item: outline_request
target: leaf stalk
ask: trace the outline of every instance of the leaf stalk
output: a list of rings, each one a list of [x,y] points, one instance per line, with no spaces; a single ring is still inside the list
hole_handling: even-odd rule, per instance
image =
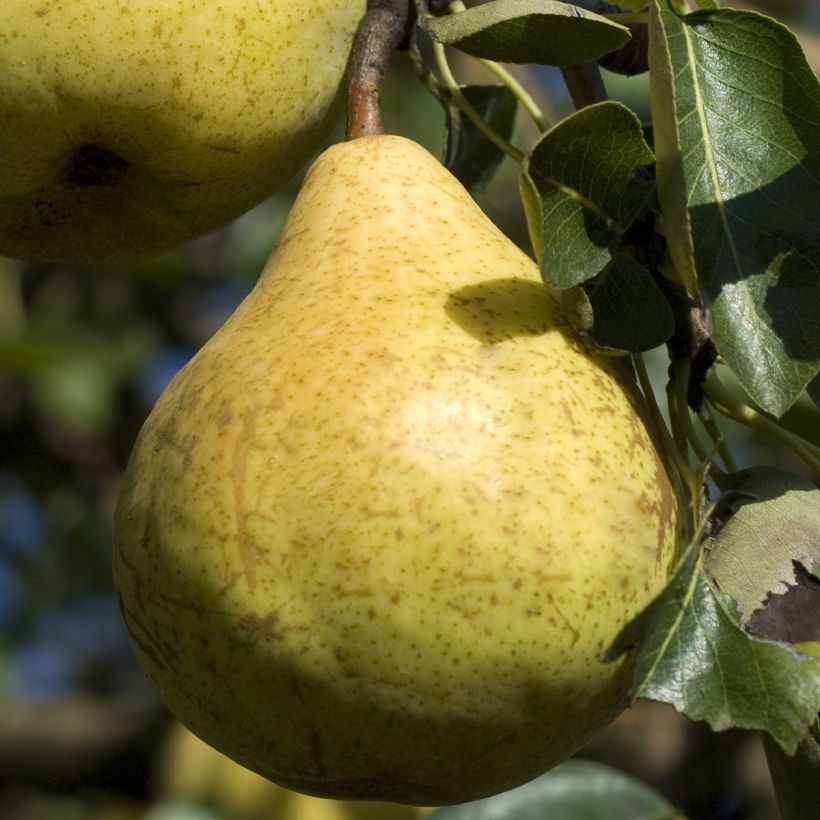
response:
[[[486,137],[518,164],[522,165],[525,159],[525,154],[502,137],[492,128],[488,125],[464,95],[451,70],[446,55],[445,48],[442,44],[433,42],[432,46],[434,57],[448,93],[465,114]]]
[[[705,394],[714,408],[719,412],[735,421],[774,438],[789,448],[810,467],[815,474],[820,478],[820,449],[801,437],[785,429],[751,407],[733,396],[722,384],[713,369],[707,376],[704,385]]]

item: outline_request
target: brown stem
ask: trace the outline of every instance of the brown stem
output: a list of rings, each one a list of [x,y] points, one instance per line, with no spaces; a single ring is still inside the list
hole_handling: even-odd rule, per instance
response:
[[[368,0],[367,9],[359,25],[354,39],[348,69],[347,139],[384,134],[384,128],[379,105],[381,90],[392,53],[404,40],[409,14],[410,0]]]
[[[599,67],[596,62],[587,62],[578,65],[562,67],[561,71],[565,82],[576,109],[580,109],[593,104],[607,99],[607,94]]]
[[[700,297],[690,295],[683,286],[667,278],[662,272],[666,247],[665,239],[655,231],[654,216],[649,211],[628,229],[622,240],[622,249],[630,251],[636,260],[650,271],[651,275],[668,302],[674,317],[674,333],[666,343],[671,362],[687,358],[691,363],[689,384],[687,388],[687,402],[696,412],[700,410],[703,402],[703,383],[707,373],[716,360],[717,353],[711,338],[708,314]],[[670,368],[670,374],[674,374],[674,368]]]
[[[661,286],[671,306],[675,319],[675,332],[666,345],[672,360],[687,358],[691,361],[689,383],[687,387],[687,400],[690,407],[698,413],[701,409],[704,396],[703,387],[706,375],[716,360],[717,352],[711,338],[703,305],[699,298],[690,296],[683,287],[670,282],[660,275],[656,280]]]

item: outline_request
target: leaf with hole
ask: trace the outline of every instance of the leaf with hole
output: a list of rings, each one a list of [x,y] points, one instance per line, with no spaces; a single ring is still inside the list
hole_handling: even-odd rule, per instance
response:
[[[734,727],[768,732],[787,753],[792,754],[806,735],[820,708],[820,659],[798,654],[791,646],[752,638],[738,626],[734,603],[728,597],[714,591],[703,572],[703,557],[699,547],[695,544],[689,548],[666,590],[622,632],[609,652],[612,658],[636,646],[633,695],[670,704],[693,720],[705,720],[716,732]]]
[[[733,476],[731,489],[727,497],[737,508],[710,545],[705,562],[706,571],[722,592],[730,596],[738,605],[741,625],[758,636],[794,643],[820,639],[820,602],[814,603],[820,584],[811,582],[809,574],[814,566],[820,563],[820,490],[810,481],[778,469],[761,467],[743,471]],[[794,606],[801,601],[806,603],[805,607]]]

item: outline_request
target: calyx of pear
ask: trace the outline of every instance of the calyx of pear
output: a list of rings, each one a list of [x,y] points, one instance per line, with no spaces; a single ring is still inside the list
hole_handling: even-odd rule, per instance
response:
[[[469,801],[522,784],[565,758],[620,713],[629,684],[629,662],[604,663],[601,657],[617,633],[665,585],[676,548],[676,503],[632,384],[615,362],[585,353],[569,336],[555,296],[542,284],[536,265],[495,228],[455,179],[423,148],[399,136],[373,136],[335,145],[311,169],[263,275],[245,302],[166,389],[145,425],[128,466],[116,512],[114,570],[121,608],[137,654],[171,710],[200,737],[240,763],[288,788],[316,795],[434,805]]]
[[[96,262],[136,259],[158,253],[223,225],[255,205],[293,175],[326,138],[339,113],[338,92],[357,23],[365,10],[365,0],[226,0],[222,3],[175,0],[130,0],[126,3],[73,0],[69,2],[3,0],[0,34],[0,255],[51,261]]]

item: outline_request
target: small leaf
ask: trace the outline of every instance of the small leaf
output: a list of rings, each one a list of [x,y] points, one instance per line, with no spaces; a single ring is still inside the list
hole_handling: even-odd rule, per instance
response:
[[[597,14],[557,0],[493,0],[488,3],[446,16],[422,18],[421,24],[434,41],[453,46],[473,56],[505,62],[557,65],[573,65],[600,57],[619,48],[630,39],[629,30]]]
[[[665,0],[652,0],[650,20],[650,59],[655,147],[658,157],[658,188],[671,257],[690,291],[699,288],[710,310],[715,345],[753,399],[764,409],[780,417],[791,406],[820,366],[820,220],[816,219],[820,175],[820,85],[792,32],[773,20],[753,12],[723,9],[676,16]]]
[[[528,209],[528,222],[534,245],[541,248],[539,260],[543,280],[554,287],[564,288],[574,286],[598,274],[610,261],[612,247],[645,207],[654,191],[654,184],[642,172],[655,158],[643,138],[640,122],[634,113],[620,103],[608,101],[586,107],[567,118],[547,132],[533,149],[526,161],[522,173],[527,179],[526,188],[541,201],[538,207]]]
[[[636,779],[602,764],[578,760],[570,760],[556,767],[546,774],[516,789],[479,801],[437,809],[429,815],[430,820],[527,820],[610,820],[614,818],[628,818],[632,820],[672,820],[681,816],[663,797]]]
[[[489,140],[454,102],[448,105],[445,155],[444,164],[472,194],[478,193],[488,182],[504,157],[503,151]],[[461,91],[476,111],[495,132],[505,139],[509,139],[512,135],[517,107],[516,97],[504,86],[463,86]]]
[[[768,732],[788,754],[792,754],[807,733],[820,708],[820,660],[802,655],[784,645],[752,638],[736,624],[730,599],[715,593],[705,577],[701,549],[696,544],[690,547],[667,588],[648,608],[622,631],[608,654],[612,658],[631,647],[637,647],[632,695],[670,704],[693,720],[706,720],[715,732],[734,727]]]
[[[592,311],[593,321],[588,333],[598,346],[632,352],[647,351],[664,343],[674,333],[674,317],[668,302],[646,268],[624,253],[617,253],[601,274],[582,285]]]
[[[783,596],[795,583],[795,562],[809,570],[820,561],[820,492],[812,482],[774,468],[754,468],[733,476],[732,490],[737,493],[737,509],[720,531],[708,551],[705,564],[707,573],[721,590],[738,603],[741,626],[745,626],[770,595]],[[820,606],[813,615],[820,624]],[[769,633],[767,637],[787,638]]]

